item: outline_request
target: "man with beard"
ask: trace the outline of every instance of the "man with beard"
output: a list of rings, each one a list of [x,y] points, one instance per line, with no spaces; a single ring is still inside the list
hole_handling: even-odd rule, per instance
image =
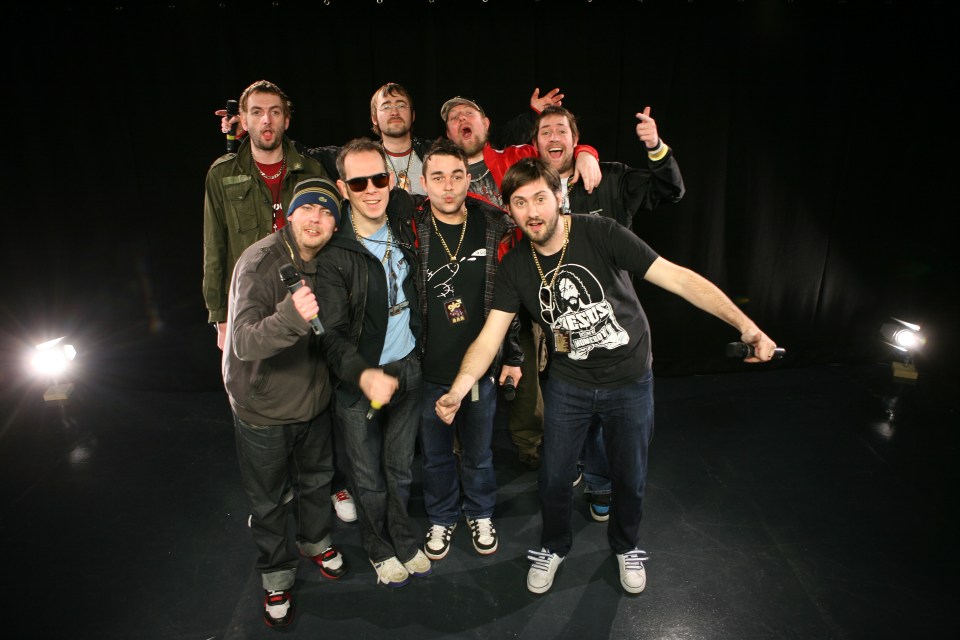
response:
[[[380,142],[387,154],[388,163],[395,176],[396,185],[412,194],[426,195],[420,182],[423,155],[431,143],[413,136],[412,131],[415,115],[412,97],[407,89],[399,84],[390,82],[381,86],[373,93],[370,103],[370,116],[373,130],[380,138]],[[329,174],[336,175],[336,158],[340,150],[339,146],[308,147],[297,145],[301,152],[320,161]],[[221,109],[214,112],[221,117],[221,130],[226,134],[232,125],[239,122],[239,118],[227,118],[226,111]],[[241,131],[237,138],[242,138],[245,132]]]
[[[496,150],[489,140],[490,120],[477,102],[469,98],[457,96],[446,101],[441,109],[441,117],[445,123],[447,137],[456,143],[467,154],[471,178],[470,191],[499,206],[503,206],[499,185],[506,170],[519,159],[538,155],[537,147],[528,144],[514,145]],[[547,358],[543,337],[534,321],[522,310],[519,317],[521,327],[519,337],[523,358],[523,372],[526,382],[517,386],[516,396],[510,404],[508,426],[513,442],[517,447],[519,461],[530,469],[537,469],[540,463],[539,450],[543,433],[543,402],[539,377]],[[574,148],[576,180],[582,176],[583,186],[591,192],[601,180],[597,151],[585,144]],[[539,114],[550,105],[560,106],[564,96],[555,88],[541,97],[537,87],[531,96],[530,109]],[[515,129],[521,125],[511,122],[508,127]]]
[[[635,168],[616,162],[600,162],[604,180],[590,193],[574,180],[574,150],[580,139],[576,117],[563,106],[551,105],[544,108],[536,119],[534,142],[541,157],[560,174],[563,197],[562,210],[566,213],[586,213],[612,218],[628,229],[632,228],[634,216],[639,210],[652,211],[664,202],[676,203],[684,196],[685,188],[679,167],[672,151],[660,138],[649,106],[637,115],[636,134],[648,154],[646,166]],[[607,462],[602,443],[602,429],[597,425],[592,425],[581,457],[585,487],[591,517],[598,522],[608,521],[610,509],[610,483],[607,477]]]
[[[243,251],[254,242],[283,227],[286,222],[284,212],[292,197],[295,183],[310,177],[330,177],[317,160],[304,156],[296,150],[294,142],[284,135],[290,123],[292,102],[280,88],[268,80],[259,80],[245,89],[239,100],[239,119],[249,135],[236,152],[223,155],[212,164],[206,175],[204,210],[204,259],[203,292],[210,322],[217,330],[217,344],[222,349],[226,333],[227,293],[234,265]]]
[[[257,566],[265,593],[263,617],[269,628],[284,627],[291,623],[294,611],[291,591],[295,582],[299,555],[309,558],[328,579],[340,578],[347,570],[342,556],[332,544],[330,486],[333,475],[329,372],[309,321],[317,316],[316,279],[316,255],[333,235],[340,217],[341,201],[334,184],[327,179],[308,179],[297,184],[287,214],[290,223],[243,251],[232,275],[222,373],[234,418],[236,442],[243,487],[249,503],[251,534],[259,552]],[[293,265],[303,285],[291,294],[280,275],[280,268]],[[296,531],[289,531],[288,512],[284,507],[284,496],[288,484],[293,486]],[[289,538],[295,537],[297,549],[288,547]]]
[[[571,512],[572,494],[571,477],[590,425],[596,420],[602,425],[610,469],[613,505],[608,524],[608,541],[617,559],[621,586],[629,593],[640,593],[646,587],[645,552],[638,549],[649,445],[653,434],[653,381],[649,325],[630,277],[631,273],[675,294],[734,327],[755,353],[746,362],[770,361],[776,346],[726,295],[706,279],[657,255],[647,244],[613,220],[605,217],[561,213],[562,193],[558,172],[540,159],[524,159],[512,166],[501,185],[512,216],[526,237],[504,259],[498,272],[492,309],[477,340],[469,347],[450,391],[436,402],[437,416],[450,423],[473,384],[486,371],[520,306],[525,307],[550,337],[553,353],[545,389],[544,448],[539,480],[540,507],[543,526],[539,551],[530,550],[527,589],[536,594],[550,590],[558,568],[572,546]],[[564,272],[573,274],[582,287],[576,313],[568,314],[560,304],[559,276]]]

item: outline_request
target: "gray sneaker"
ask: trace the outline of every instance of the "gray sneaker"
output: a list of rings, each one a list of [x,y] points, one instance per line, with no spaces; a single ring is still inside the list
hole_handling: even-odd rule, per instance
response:
[[[414,557],[403,564],[409,574],[415,577],[423,577],[429,575],[432,571],[432,567],[431,562],[424,553],[424,552],[418,549]]]
[[[377,584],[383,584],[390,587],[401,587],[405,585],[409,582],[409,574],[407,570],[395,556],[380,562],[370,561],[377,574]]]

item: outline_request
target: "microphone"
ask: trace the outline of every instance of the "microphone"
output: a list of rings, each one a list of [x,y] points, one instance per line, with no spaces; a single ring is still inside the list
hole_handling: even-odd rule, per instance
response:
[[[237,147],[237,141],[236,137],[237,127],[237,123],[232,123],[230,131],[226,135],[226,149],[228,153],[232,153],[236,151]],[[228,120],[232,117],[238,115],[239,110],[238,100],[227,100],[226,105],[226,116]]]
[[[514,400],[516,393],[516,387],[512,376],[507,376],[502,387],[502,391],[504,398],[508,401]]]
[[[742,359],[754,357],[755,353],[753,345],[741,342],[731,342],[726,345],[725,350],[726,357]],[[786,352],[784,348],[776,347],[773,354],[773,359],[778,359],[783,357]]]
[[[281,279],[288,289],[291,294],[300,289],[303,285],[300,275],[292,264],[286,263],[279,268]],[[316,335],[322,335],[324,330],[316,314],[308,322]]]
[[[370,406],[366,415],[366,419],[369,421],[375,417],[376,413],[383,405],[379,402],[375,401],[371,401]]]

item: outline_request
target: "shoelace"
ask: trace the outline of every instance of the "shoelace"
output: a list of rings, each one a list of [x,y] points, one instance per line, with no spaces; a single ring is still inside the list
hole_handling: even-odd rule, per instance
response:
[[[491,537],[495,534],[495,530],[492,524],[492,520],[484,518],[485,519],[472,520],[471,523],[476,533],[476,537]]]
[[[624,568],[628,571],[640,571],[643,567],[642,562],[648,560],[648,555],[645,551],[637,549],[623,554],[624,558]]]
[[[545,572],[549,571],[551,562],[555,555],[550,552],[542,551],[528,550],[528,554],[527,559],[533,563],[533,568]]]
[[[272,607],[282,606],[282,605],[286,604],[287,600],[284,590],[269,590],[267,593],[267,604]]]
[[[345,490],[340,490],[335,495],[336,499],[338,502],[350,500],[350,494]]]
[[[438,525],[434,524],[436,525],[432,525],[428,536],[432,542],[433,541],[438,539],[444,542],[448,540],[451,532],[447,528],[442,525]]]

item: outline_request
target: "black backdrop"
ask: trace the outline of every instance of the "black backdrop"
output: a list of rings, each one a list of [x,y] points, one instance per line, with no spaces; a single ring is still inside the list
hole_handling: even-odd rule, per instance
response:
[[[203,180],[206,169],[225,147],[213,111],[260,77],[277,82],[295,101],[289,136],[309,144],[338,144],[369,131],[368,103],[373,89],[389,80],[408,86],[417,104],[416,135],[427,138],[442,134],[439,105],[453,95],[473,96],[497,125],[524,109],[533,88],[561,87],[581,123],[582,138],[609,160],[643,163],[632,114],[650,104],[662,136],[675,150],[689,190],[684,200],[641,219],[635,229],[661,254],[714,280],[790,353],[780,366],[889,360],[891,353],[879,341],[878,327],[891,315],[921,323],[930,335],[929,350],[917,360],[922,369],[952,376],[957,308],[953,243],[956,117],[948,102],[957,92],[957,15],[948,1],[669,0],[389,0],[153,2],[112,1],[22,5],[5,21],[2,54],[12,75],[4,92],[6,156],[0,321],[5,360],[15,360],[24,346],[63,334],[72,337],[88,367],[110,381],[186,389],[219,387],[218,354],[200,295]],[[652,325],[656,372],[661,376],[735,370],[746,366],[723,359],[723,344],[738,337],[726,325],[645,284],[639,286]]]

